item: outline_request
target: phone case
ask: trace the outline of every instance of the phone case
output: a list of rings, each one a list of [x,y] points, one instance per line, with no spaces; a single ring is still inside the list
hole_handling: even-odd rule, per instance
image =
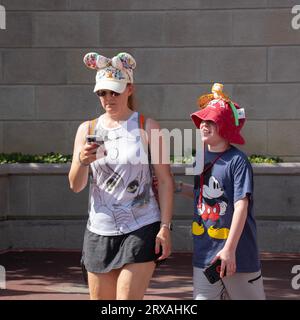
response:
[[[89,143],[94,143],[100,145],[104,144],[104,139],[103,141],[102,137],[93,135],[87,135],[86,137],[86,141]]]
[[[209,266],[205,269],[203,271],[209,282],[212,284],[220,280],[221,261],[219,258],[216,262]]]

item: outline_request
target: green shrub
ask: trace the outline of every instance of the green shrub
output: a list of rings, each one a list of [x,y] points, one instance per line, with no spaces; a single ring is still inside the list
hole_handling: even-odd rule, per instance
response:
[[[260,155],[252,155],[248,157],[248,158],[251,163],[267,163],[271,164],[283,162],[283,161],[281,158],[277,157],[272,157]],[[193,163],[193,156],[191,155],[192,156],[181,157],[177,157],[171,156],[171,163],[182,164],[189,164]]]
[[[281,158],[277,157],[271,157],[259,155],[254,155],[256,154],[249,156],[248,158],[251,163],[269,163],[273,164],[274,163],[279,163],[284,161]]]
[[[55,153],[51,152],[52,153],[48,153],[40,155],[33,155],[18,153],[5,154],[3,153],[0,154],[0,164],[9,163],[66,163],[71,162],[73,156],[69,155],[63,155],[59,153]]]
[[[52,152],[48,153],[39,155],[33,155],[18,153],[14,153],[8,154],[0,153],[0,164],[11,163],[67,163],[72,161],[72,155],[64,155],[57,153]],[[251,163],[277,163],[284,161],[278,157],[271,157],[259,155],[252,155],[248,157]],[[193,155],[183,157],[177,157],[171,156],[170,159],[171,163],[182,164],[188,164],[193,162]]]

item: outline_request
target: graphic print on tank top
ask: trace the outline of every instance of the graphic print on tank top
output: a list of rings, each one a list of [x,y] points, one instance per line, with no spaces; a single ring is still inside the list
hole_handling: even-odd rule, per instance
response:
[[[98,226],[101,223],[107,224],[109,229],[113,227],[121,232],[129,232],[137,228],[146,221],[150,220],[159,221],[159,209],[152,190],[152,179],[148,163],[140,163],[134,164],[121,162],[125,156],[130,159],[135,155],[141,154],[141,143],[138,130],[131,130],[137,128],[138,124],[135,117],[132,117],[130,125],[125,128],[121,128],[111,131],[99,126],[97,129],[97,135],[103,137],[107,154],[105,158],[96,160],[91,166],[93,175],[90,191],[90,211],[92,211],[92,219],[99,221]],[[153,217],[149,211],[155,212]],[[146,153],[145,157],[149,156]]]

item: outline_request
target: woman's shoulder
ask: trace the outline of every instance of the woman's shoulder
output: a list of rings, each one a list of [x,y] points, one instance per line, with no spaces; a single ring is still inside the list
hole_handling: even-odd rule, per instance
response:
[[[150,144],[151,142],[151,135],[154,133],[151,131],[155,129],[160,130],[160,127],[158,122],[152,118],[144,116],[144,125],[140,125],[140,128],[144,128],[143,129],[146,133],[148,137],[149,141]]]
[[[145,127],[146,125],[146,130],[156,129],[160,129],[160,125],[159,125],[158,121],[154,120],[153,118],[147,117],[146,116]]]
[[[87,121],[89,120],[85,121],[79,124],[77,131],[77,132],[76,136],[80,138],[81,139],[86,138],[84,137],[88,134],[89,130],[89,121]]]
[[[85,131],[87,131],[89,126],[90,122],[91,121],[87,120],[79,124],[78,128],[78,132]]]

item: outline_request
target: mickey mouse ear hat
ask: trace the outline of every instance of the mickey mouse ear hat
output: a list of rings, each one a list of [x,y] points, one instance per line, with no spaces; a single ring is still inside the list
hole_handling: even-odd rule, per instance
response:
[[[94,92],[105,89],[120,93],[124,92],[128,83],[133,83],[133,71],[136,66],[136,61],[130,54],[126,53],[120,53],[116,56],[111,59],[98,54],[99,53],[91,52],[84,55],[83,61],[88,68],[92,69],[97,70],[96,79],[96,83],[94,88]]]
[[[245,142],[244,138],[241,136],[240,132],[245,122],[245,113],[244,109],[240,108],[238,104],[231,101],[227,95],[223,93],[223,84],[215,83],[212,88],[212,93],[200,96],[198,100],[198,104],[201,110],[191,114],[191,118],[198,129],[200,127],[200,123],[204,120],[209,120],[215,122],[218,126],[219,130],[219,134],[230,143],[239,144],[244,144]]]

